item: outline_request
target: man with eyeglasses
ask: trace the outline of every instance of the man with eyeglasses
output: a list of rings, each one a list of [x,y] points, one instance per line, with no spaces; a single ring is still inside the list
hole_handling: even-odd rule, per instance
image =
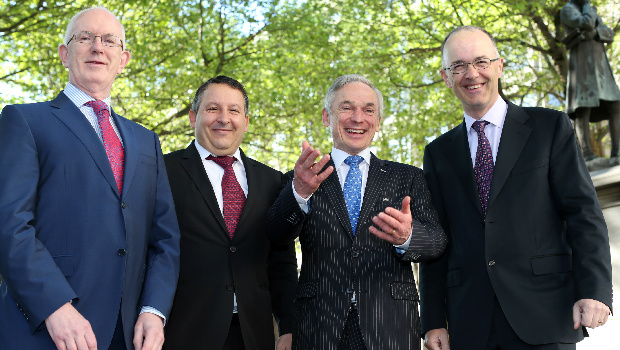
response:
[[[111,88],[116,76],[122,72],[130,57],[126,50],[123,26],[108,9],[97,7],[78,12],[68,23],[64,42],[58,49],[62,64],[69,70],[69,84],[52,102],[5,106],[0,117],[0,273],[0,348],[7,350],[98,349],[161,349],[164,336],[163,329],[173,301],[179,269],[179,230],[163,157],[157,135],[141,126],[118,115],[111,108]]]
[[[460,101],[464,112],[464,122],[427,145],[424,157],[424,171],[433,201],[449,239],[446,251],[440,259],[421,264],[421,321],[426,347],[433,350],[443,349],[574,349],[586,332],[585,327],[596,328],[607,321],[612,303],[610,250],[606,225],[593,186],[567,115],[550,109],[520,107],[499,97],[498,84],[503,72],[503,64],[492,36],[480,27],[467,26],[454,29],[442,43],[442,78]]]

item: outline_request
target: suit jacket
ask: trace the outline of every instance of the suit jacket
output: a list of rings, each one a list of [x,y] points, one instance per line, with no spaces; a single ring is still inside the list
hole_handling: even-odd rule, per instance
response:
[[[336,171],[331,174],[311,197],[309,214],[304,213],[295,200],[291,183],[294,174],[289,173],[290,180],[270,210],[268,220],[271,240],[278,242],[290,242],[299,237],[302,250],[302,263],[299,283],[295,297],[297,327],[293,335],[293,349],[300,350],[323,349],[336,349],[350,308],[352,292],[356,293],[361,329],[367,349],[419,349],[418,295],[412,270],[412,261],[421,261],[439,256],[444,250],[446,243],[445,235],[440,226],[436,212],[431,205],[429,193],[421,170],[412,166],[378,159],[372,154],[366,186],[355,237],[350,224],[342,189]],[[371,218],[388,207],[400,209],[403,200],[406,195],[411,197],[411,208],[413,219],[412,239],[408,251],[402,255],[397,253],[392,244],[378,238],[368,231],[372,223]],[[327,165],[335,166],[331,159]]]
[[[297,268],[294,244],[279,245],[271,244],[266,233],[265,221],[268,210],[280,191],[283,174],[240,153],[245,168],[248,185],[247,199],[235,234],[232,240],[228,236],[224,219],[194,142],[185,149],[174,152],[165,156],[181,231],[181,267],[178,287],[166,334],[165,349],[221,349],[226,340],[233,312],[233,294],[236,294],[242,334],[246,349],[253,350],[274,349],[273,311],[279,322],[280,334],[292,333],[294,319],[292,302],[297,281]]]
[[[53,100],[41,103],[5,106],[0,117],[0,252],[0,270],[3,280],[0,286],[0,343],[4,349],[56,349],[45,327],[44,319],[68,301],[91,323],[99,348],[106,349],[110,343],[117,321],[120,308],[127,347],[132,350],[133,329],[141,306],[152,306],[167,316],[171,307],[178,273],[179,235],[175,212],[157,134],[112,112],[124,144],[125,159],[123,192],[120,197],[103,144],[86,118],[63,92]]]
[[[494,169],[486,217],[482,216],[464,122],[425,147],[424,170],[433,199],[450,242],[441,260],[422,264],[420,277],[422,332],[438,328],[446,328],[446,318],[453,350],[484,348],[491,323],[495,295],[513,329],[522,340],[531,344],[556,343],[575,343],[583,338],[583,331],[573,331],[572,308],[577,299],[589,298],[601,301],[611,307],[611,264],[607,230],[592,183],[576,141],[570,121],[564,113],[542,108],[522,108],[509,103]]]

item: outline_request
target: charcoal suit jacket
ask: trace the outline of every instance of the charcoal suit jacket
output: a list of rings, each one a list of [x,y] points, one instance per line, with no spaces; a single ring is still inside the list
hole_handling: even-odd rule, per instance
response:
[[[421,312],[423,333],[436,328],[449,328],[451,349],[484,349],[490,329],[495,295],[515,333],[524,341],[531,344],[558,343],[575,343],[584,337],[583,329],[573,330],[572,309],[575,302],[584,298],[596,299],[611,307],[612,298],[610,250],[606,226],[594,188],[579,148],[569,118],[563,113],[545,108],[522,108],[509,102],[493,173],[486,218],[482,216],[464,122],[427,145],[424,158],[424,170],[433,200],[449,239],[448,249],[441,259],[421,264]]]
[[[320,349],[325,350],[336,349],[350,308],[352,292],[356,293],[361,329],[367,349],[389,349],[394,350],[419,349],[418,295],[412,270],[412,262],[425,260],[440,256],[446,245],[446,237],[440,226],[437,215],[430,202],[430,197],[422,171],[412,166],[383,160],[372,155],[361,209],[355,236],[352,231],[341,186],[336,171],[331,174],[311,197],[309,214],[304,213],[294,198],[291,182],[294,174],[288,173],[289,181],[269,212],[268,225],[270,237],[275,242],[290,242],[299,237],[302,250],[302,262],[299,284],[295,296],[296,328],[293,334],[293,349],[300,350]],[[408,250],[402,255],[397,253],[393,245],[372,235],[368,230],[372,223],[371,218],[389,207],[400,209],[405,196],[410,196],[413,221],[412,239]],[[335,166],[331,159],[326,166]]]
[[[245,348],[249,350],[273,349],[275,345],[272,313],[277,318],[280,334],[292,333],[294,321],[292,302],[297,281],[297,268],[294,243],[281,245],[271,244],[267,236],[265,222],[268,210],[279,193],[282,183],[282,173],[248,157],[241,150],[241,156],[246,172],[248,191],[246,202],[234,237],[230,240],[223,216],[194,141],[185,149],[167,154],[165,158],[181,231],[181,265],[178,286],[166,333],[165,349],[177,350],[190,349],[222,349],[227,337],[233,314],[234,295],[236,295],[239,319]]]

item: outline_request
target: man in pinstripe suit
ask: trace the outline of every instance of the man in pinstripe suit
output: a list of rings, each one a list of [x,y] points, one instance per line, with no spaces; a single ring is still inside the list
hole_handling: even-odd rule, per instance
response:
[[[328,90],[322,114],[323,124],[331,130],[334,144],[331,154],[322,156],[306,142],[294,170],[289,173],[289,182],[271,208],[268,219],[271,240],[284,243],[300,237],[303,259],[295,303],[297,326],[293,333],[293,349],[303,350],[364,349],[419,349],[418,295],[410,262],[431,259],[440,255],[446,246],[446,236],[439,225],[437,213],[431,206],[430,197],[422,171],[416,167],[378,159],[369,149],[375,133],[379,128],[383,109],[382,94],[365,78],[358,75],[347,75],[338,78]],[[356,180],[349,181],[351,172],[358,173]],[[356,158],[359,165],[349,163]]]

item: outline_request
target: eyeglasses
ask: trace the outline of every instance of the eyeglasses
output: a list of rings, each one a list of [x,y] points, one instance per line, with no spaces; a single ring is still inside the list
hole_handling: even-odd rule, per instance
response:
[[[453,64],[449,67],[443,69],[447,71],[448,70],[455,74],[460,74],[466,72],[470,64],[477,70],[483,70],[489,67],[491,63],[500,59],[499,57],[494,59],[482,58],[477,59],[472,62],[468,63],[464,62],[458,62]]]
[[[123,41],[118,37],[112,34],[96,35],[90,32],[85,31],[81,31],[73,35],[67,43],[67,45],[74,39],[80,43],[87,44],[91,44],[95,41],[97,37],[99,37],[103,45],[110,47],[123,47]]]

